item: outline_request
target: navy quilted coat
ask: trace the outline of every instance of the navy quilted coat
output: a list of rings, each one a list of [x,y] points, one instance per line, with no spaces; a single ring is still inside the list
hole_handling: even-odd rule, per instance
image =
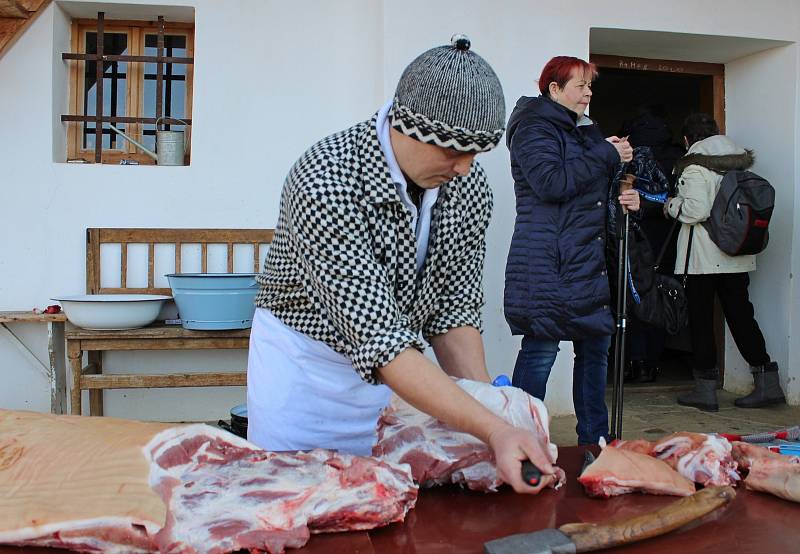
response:
[[[579,122],[576,114],[544,96],[520,98],[510,118],[507,133],[516,198],[516,221],[506,268],[504,307],[506,318],[514,334],[529,335],[537,339],[574,340],[614,333],[614,323],[609,306],[610,294],[605,255],[605,224],[609,181],[620,159],[615,148],[603,138],[599,128],[584,116]]]

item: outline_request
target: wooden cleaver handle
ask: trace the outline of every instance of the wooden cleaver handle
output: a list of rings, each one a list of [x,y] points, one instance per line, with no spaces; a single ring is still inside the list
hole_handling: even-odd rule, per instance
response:
[[[609,523],[576,523],[563,525],[559,529],[575,543],[576,552],[587,552],[621,545],[657,536],[672,531],[706,515],[731,501],[736,493],[731,486],[716,486],[707,488],[672,503],[656,511],[625,520]]]

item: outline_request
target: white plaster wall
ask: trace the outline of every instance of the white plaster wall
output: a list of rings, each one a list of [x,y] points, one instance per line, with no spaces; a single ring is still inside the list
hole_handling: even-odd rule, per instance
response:
[[[799,188],[796,181],[800,181],[800,156],[795,155],[795,192],[793,207],[793,248],[791,254],[791,301],[789,306],[790,314],[790,332],[787,387],[789,389],[790,399],[793,403],[797,403],[800,389],[800,375],[797,370],[800,366],[800,340],[797,339],[800,332],[800,249],[797,245],[800,234],[800,196],[797,192]],[[795,114],[795,123],[794,132],[795,150],[800,144],[800,94],[797,94],[794,102]],[[795,75],[800,75],[800,54],[794,58]],[[800,26],[800,14],[796,18],[796,24]]]
[[[797,371],[789,364],[789,347],[792,336],[792,290],[792,257],[787,254],[798,248],[794,208],[799,184],[795,163],[786,163],[797,156],[796,123],[798,116],[796,111],[797,79],[785,78],[797,64],[798,51],[797,44],[773,49],[739,59],[726,65],[726,132],[734,141],[756,151],[756,161],[753,170],[768,179],[776,189],[776,204],[770,228],[770,244],[766,251],[757,257],[757,271],[751,274],[751,299],[771,357],[781,365],[781,379],[791,400],[796,403],[800,394]],[[727,330],[725,387],[741,393],[750,390],[752,382],[748,366],[741,356]]]
[[[295,159],[316,139],[369,117],[382,100],[381,4],[366,0],[349,1],[345,11],[339,3],[313,2],[313,6],[297,7],[293,3],[256,1],[196,2],[196,27],[192,165],[187,167],[80,165],[53,162],[53,157],[65,158],[59,114],[66,113],[66,73],[59,53],[70,50],[68,20],[57,5],[51,5],[0,61],[0,125],[2,201],[0,205],[0,309],[24,309],[47,305],[51,296],[84,292],[85,227],[273,227],[277,217],[279,195],[285,174]],[[107,391],[107,415],[153,419],[212,419],[223,416],[231,406],[244,401],[244,389],[212,388],[191,390]],[[245,352],[215,353],[115,353],[106,358],[109,373],[139,367],[190,370],[194,368],[242,369],[246,364]],[[49,391],[39,382],[23,377],[0,389],[0,406],[49,410]],[[0,341],[0,359],[4,368],[20,376],[32,373],[9,346]],[[41,328],[30,342],[47,344],[45,330]],[[244,55],[241,64],[229,61],[234,52]],[[227,83],[244,81],[245,86],[233,87]]]
[[[67,17],[51,6],[0,61],[0,187],[0,309],[26,309],[47,304],[50,296],[84,291],[84,228],[89,227],[265,227],[274,225],[281,185],[291,164],[308,145],[326,134],[368,117],[391,93],[404,66],[424,49],[446,42],[455,31],[470,35],[474,49],[492,63],[504,85],[509,114],[518,96],[534,93],[539,69],[554,54],[588,57],[589,30],[592,26],[798,40],[798,5],[791,0],[771,0],[754,5],[743,0],[699,2],[680,0],[665,4],[618,0],[549,2],[464,0],[457,4],[416,0],[400,2],[365,0],[286,2],[256,0],[171,2],[195,7],[196,49],[192,166],[184,167],[73,165],[52,162],[63,152],[59,115],[65,111],[65,74],[59,53],[68,49]],[[485,339],[489,366],[493,374],[512,371],[520,339],[510,336],[502,314],[503,271],[513,224],[514,199],[505,146],[479,157],[494,187],[495,211],[489,234],[485,282],[487,299]],[[241,390],[107,392],[108,414],[157,419],[214,419],[243,398]],[[207,355],[136,353],[109,356],[108,367],[120,370],[139,365],[150,367],[243,367],[243,353],[226,353],[211,361]],[[20,377],[16,386],[0,388],[0,405],[47,410],[47,392],[35,378]],[[554,414],[571,412],[569,345],[564,345],[551,380],[548,404]],[[0,365],[18,375],[30,374],[9,346],[0,342]],[[786,302],[778,307],[786,324],[799,321]],[[793,153],[779,162],[782,173],[798,164]],[[797,118],[787,120],[788,134],[797,133]],[[792,268],[800,267],[796,246],[791,252]],[[229,60],[233,50],[244,56],[240,63]],[[247,86],[233,87],[227,83],[244,80]],[[750,104],[744,108],[754,113],[761,108]],[[800,357],[796,345],[791,348],[795,361]],[[785,103],[797,103],[796,91]],[[755,283],[754,294],[767,284]]]
[[[523,0],[492,3],[469,0],[458,3],[462,9],[454,14],[449,4],[431,4],[422,0],[386,4],[386,21],[399,21],[415,9],[428,14],[412,28],[396,24],[387,28],[386,43],[395,46],[386,52],[385,89],[391,90],[406,62],[419,52],[419,44],[434,44],[452,32],[463,32],[471,37],[474,49],[491,63],[503,82],[508,114],[519,96],[538,94],[535,81],[544,63],[554,55],[573,55],[586,58],[589,51],[588,36],[591,27],[687,32],[785,40],[797,40],[800,36],[796,25],[798,4],[777,0],[758,6],[759,19],[749,16],[755,8],[744,2],[726,3],[711,2],[699,3],[686,1],[673,2],[668,6],[629,1],[584,3],[572,0],[560,3],[528,2]],[[504,146],[478,158],[494,184],[495,208],[489,232],[485,284],[487,297],[485,342],[490,371],[512,373],[520,338],[510,336],[502,314],[503,270],[513,227],[514,209],[513,183],[507,166],[508,152]],[[549,382],[547,404],[553,414],[571,413],[571,363],[573,352],[570,343],[563,343]],[[782,77],[773,65],[764,70],[772,79]],[[782,165],[781,172],[791,171],[790,153]],[[774,251],[786,253],[792,248],[790,241]],[[780,346],[776,346],[774,356],[783,363]],[[787,118],[786,124],[790,130],[796,124],[794,118]],[[787,302],[782,309],[788,319]],[[788,287],[788,281],[783,277],[783,287]],[[760,284],[755,284],[753,290],[760,290]]]

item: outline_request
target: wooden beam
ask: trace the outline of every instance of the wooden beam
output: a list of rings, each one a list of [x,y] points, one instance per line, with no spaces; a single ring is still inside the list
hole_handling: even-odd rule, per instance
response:
[[[15,0],[0,0],[0,17],[26,19],[30,17],[30,12],[18,2]]]
[[[0,311],[0,323],[36,323],[59,322],[65,322],[67,318],[64,313],[51,314],[39,313],[35,313],[31,311]]]
[[[626,56],[591,54],[590,61],[599,67],[643,71],[653,71],[669,73],[720,76],[724,76],[724,65],[720,64],[688,61],[655,59]]]
[[[113,388],[161,388],[184,387],[235,386],[246,386],[246,372],[191,373],[160,375],[121,374],[109,375],[83,375],[80,380],[81,389],[98,390]]]
[[[29,10],[32,12],[28,18],[22,18],[0,19],[0,59],[14,45],[16,41],[38,17],[52,0],[44,0],[39,5],[36,10]]]
[[[49,0],[17,0],[17,4],[18,4],[24,9],[29,12],[35,12],[49,3]]]

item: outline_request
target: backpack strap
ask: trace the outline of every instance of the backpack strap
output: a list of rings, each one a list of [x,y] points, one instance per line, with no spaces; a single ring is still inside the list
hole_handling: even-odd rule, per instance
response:
[[[654,265],[654,270],[658,271],[664,256],[669,245],[672,237],[677,227],[681,222],[676,218],[673,223],[663,243]]]
[[[682,280],[683,287],[686,288],[688,276],[688,271],[689,261],[694,231],[695,225],[690,225],[690,231],[688,241],[686,256],[685,265]]]
[[[658,271],[659,268],[673,234],[680,223],[679,218],[683,207],[681,206],[669,232],[661,248],[654,266],[654,270]],[[686,257],[682,279],[683,288],[686,288],[688,273],[688,267],[695,225],[691,225],[690,228]]]

